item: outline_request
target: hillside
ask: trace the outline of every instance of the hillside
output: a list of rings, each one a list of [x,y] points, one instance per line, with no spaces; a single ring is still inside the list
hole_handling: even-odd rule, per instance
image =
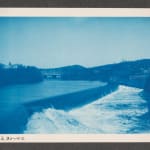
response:
[[[39,82],[43,80],[43,77],[40,71],[40,70],[35,67],[30,66],[16,65],[11,65],[7,66],[7,65],[0,64],[0,86],[15,84],[19,84],[34,83]]]
[[[144,60],[128,61],[112,64],[88,68],[86,68],[82,66],[77,65],[62,67],[58,68],[46,69],[42,69],[41,71],[45,78],[51,79],[70,80],[100,80],[106,82],[114,82],[118,84],[120,84],[137,87],[142,88],[144,87],[146,79],[150,74],[150,59],[142,59]]]
[[[82,66],[78,65],[73,65],[71,66],[67,66],[58,68],[48,69],[42,69],[41,71],[44,76],[49,79],[54,79],[69,80],[89,80],[91,78],[91,74],[92,72],[88,69]]]
[[[95,79],[99,79],[103,81],[107,81],[116,82],[119,84],[122,84],[132,86],[139,87],[143,88],[145,84],[145,82],[147,78],[150,74],[150,59],[144,59],[142,60],[131,61],[121,62],[119,63],[102,66],[90,68],[90,69],[95,75]]]

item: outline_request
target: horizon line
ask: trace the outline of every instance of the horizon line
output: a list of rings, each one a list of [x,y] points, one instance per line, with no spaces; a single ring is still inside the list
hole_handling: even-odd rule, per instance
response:
[[[79,64],[70,64],[62,66],[54,67],[42,67],[35,65],[31,65],[19,63],[14,63],[14,64],[10,61],[6,64],[5,63],[1,63],[0,61],[0,64],[4,65],[8,66],[6,65],[10,65],[8,64],[11,63],[11,65],[22,65],[28,67],[26,66],[35,67],[39,69],[54,69],[66,67],[73,66],[80,66],[86,68],[91,68],[103,66],[114,64],[117,64],[125,62],[130,62],[139,61],[146,60],[150,60],[150,58],[142,58],[140,59],[134,59],[128,60],[124,59],[117,62],[115,62],[104,64],[97,65],[91,66],[87,66]]]

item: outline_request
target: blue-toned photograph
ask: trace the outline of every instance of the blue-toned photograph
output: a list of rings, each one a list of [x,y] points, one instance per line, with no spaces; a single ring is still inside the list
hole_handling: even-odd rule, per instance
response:
[[[0,134],[129,134],[150,133],[150,17],[0,17]]]

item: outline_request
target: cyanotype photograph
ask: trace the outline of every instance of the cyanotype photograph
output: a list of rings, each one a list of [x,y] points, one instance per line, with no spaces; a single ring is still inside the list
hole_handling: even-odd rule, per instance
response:
[[[140,134],[150,133],[150,17],[0,17],[0,134]]]

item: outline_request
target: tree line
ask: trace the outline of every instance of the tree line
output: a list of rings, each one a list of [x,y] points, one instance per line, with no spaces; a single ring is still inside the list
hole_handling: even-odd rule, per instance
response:
[[[15,65],[15,68],[13,65],[9,65],[7,68],[6,65],[2,64],[0,64],[0,85],[6,85],[15,84],[19,84],[34,83],[39,82],[43,80],[43,77],[39,69],[35,67],[31,66]]]

